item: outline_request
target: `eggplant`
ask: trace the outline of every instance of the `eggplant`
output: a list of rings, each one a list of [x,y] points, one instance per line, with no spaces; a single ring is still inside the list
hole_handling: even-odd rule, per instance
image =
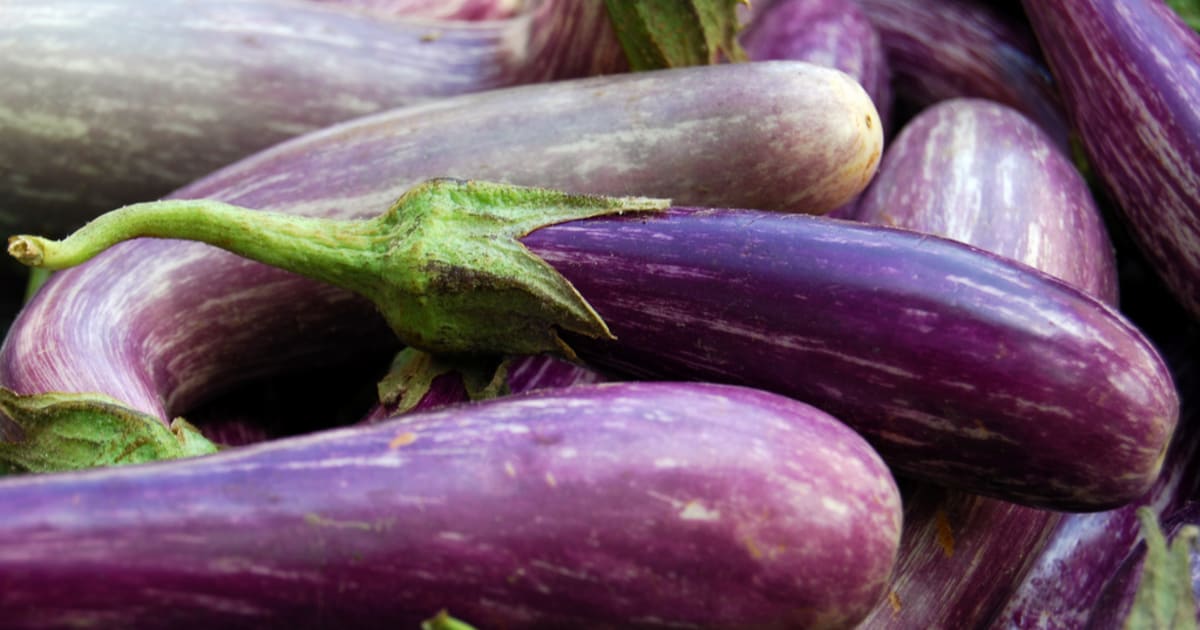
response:
[[[1200,193],[1193,176],[1200,168],[1200,87],[1194,78],[1200,70],[1200,43],[1195,34],[1164,2],[1121,2],[1089,0],[1080,3],[1056,1],[1025,3],[1025,9],[1063,93],[1064,104],[1078,133],[1092,169],[1114,197],[1130,231],[1148,261],[1182,305],[1195,316],[1200,315]]]
[[[233,161],[301,133],[385,109],[499,87],[621,71],[627,68],[602,6],[589,0],[547,0],[513,18],[474,23],[374,18],[357,10],[306,3],[251,0],[60,0],[14,0],[0,4],[0,134],[0,224],[7,232],[28,230],[63,234],[115,205],[157,198]]]
[[[358,10],[375,15],[436,20],[484,20],[509,18],[519,13],[528,2],[524,0],[337,0],[299,0],[305,2],[329,4]]]
[[[176,198],[209,197],[311,213],[350,216],[378,212],[415,181],[435,175],[480,176],[591,192],[653,194],[708,205],[740,205],[779,210],[830,209],[861,189],[873,173],[881,150],[879,126],[864,123],[875,111],[864,91],[845,74],[798,62],[765,62],[747,65],[694,68],[537,85],[459,97],[379,115],[312,134],[218,172],[175,194]],[[235,384],[312,365],[352,361],[396,351],[398,345],[368,303],[350,294],[199,245],[147,241],[125,245],[87,267],[55,274],[18,318],[0,349],[0,383],[20,393],[97,392],[165,422]],[[15,427],[0,415],[0,429]]]
[[[533,344],[569,348],[596,365],[647,378],[711,380],[750,385],[793,396],[833,413],[867,436],[896,470],[915,477],[1030,504],[1065,509],[1096,509],[1123,504],[1145,492],[1157,474],[1177,419],[1178,401],[1172,380],[1153,346],[1115,310],[1067,285],[1022,264],[956,242],[909,231],[803,215],[740,210],[684,208],[555,224],[529,232],[515,249],[530,252],[560,275],[616,339],[569,327],[554,330],[555,321],[524,319],[524,311],[498,311],[492,281],[507,295],[510,284],[454,263],[457,251],[426,259],[434,241],[406,241],[413,233],[451,235],[431,222],[414,224],[402,218],[431,202],[454,228],[472,232],[467,219],[480,217],[495,230],[494,217],[469,202],[479,199],[516,203],[522,193],[540,199],[548,192],[442,180],[407,193],[388,213],[373,221],[333,221],[246,210],[238,231],[217,227],[207,202],[180,202],[118,211],[62,242],[36,244],[27,237],[13,242],[34,248],[44,264],[84,260],[114,241],[102,228],[112,225],[137,226],[142,209],[150,230],[121,233],[202,238],[246,256],[271,251],[266,260],[353,288],[371,300],[403,342],[423,350],[454,353],[526,351]],[[409,293],[413,269],[436,272],[413,286],[432,286],[450,293]],[[292,251],[262,246],[283,237],[306,241]],[[450,324],[439,301],[447,296],[462,317]],[[196,219],[199,231],[159,229]]]
[[[892,73],[898,107],[916,112],[939,101],[957,97],[974,97],[997,101],[1021,111],[1039,124],[1063,151],[1069,151],[1071,130],[1052,77],[1041,57],[1037,41],[1025,23],[983,0],[857,0],[880,34]]]
[[[874,102],[884,129],[889,129],[892,96],[890,82],[891,76],[880,37],[857,3],[837,0],[779,0],[757,13],[739,38],[750,60],[758,61],[787,59],[805,61],[839,69],[853,77],[861,84]]]
[[[705,384],[639,383],[584,386],[413,415],[389,422],[286,439],[196,459],[0,481],[0,500],[12,511],[0,526],[7,544],[0,550],[0,612],[9,628],[94,624],[126,628],[291,626],[412,627],[442,609],[478,627],[564,628],[667,627],[851,628],[880,595],[892,566],[901,524],[899,492],[886,466],[862,439],[834,418],[802,403],[751,389]]]
[[[1084,180],[1066,155],[1056,150],[1053,140],[1030,120],[1012,108],[984,99],[950,99],[929,107],[912,119],[888,148],[877,176],[859,201],[854,219],[909,228],[958,240],[1024,262],[1057,277],[1115,307],[1119,301],[1115,253],[1100,212]]]

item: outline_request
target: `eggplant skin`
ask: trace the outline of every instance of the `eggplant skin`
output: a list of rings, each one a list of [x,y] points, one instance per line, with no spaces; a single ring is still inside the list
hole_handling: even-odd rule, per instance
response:
[[[1200,69],[1200,40],[1164,2],[1117,2],[1110,0],[1039,0],[1023,4],[1061,89],[1064,102],[1094,170],[1117,202],[1133,236],[1156,272],[1194,317],[1200,317],[1200,180],[1200,85],[1195,78]]]
[[[10,479],[0,482],[0,499],[6,507],[0,556],[0,611],[8,629],[92,623],[108,627],[411,627],[443,608],[480,628],[754,627],[759,628],[850,628],[880,596],[893,563],[901,524],[899,493],[889,470],[864,440],[831,416],[799,402],[756,390],[708,384],[628,383],[576,387],[411,415],[395,421],[286,439],[206,457],[134,467]]]
[[[1115,252],[1099,210],[1082,176],[1046,133],[1017,110],[985,99],[955,98],[928,107],[910,121],[886,150],[879,172],[857,205],[856,220],[913,229],[954,239],[1028,264],[1059,278],[1115,307],[1118,295]]]

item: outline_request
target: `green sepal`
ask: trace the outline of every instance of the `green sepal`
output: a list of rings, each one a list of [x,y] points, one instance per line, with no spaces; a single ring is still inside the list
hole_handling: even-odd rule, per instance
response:
[[[485,400],[509,394],[507,378],[510,359],[486,355],[434,355],[409,347],[401,350],[394,359],[387,374],[378,384],[379,401],[395,414],[410,412],[429,391],[434,380],[443,374],[456,373],[462,380],[469,400]]]
[[[21,441],[0,443],[0,474],[42,473],[139,463],[214,453],[218,449],[193,426],[181,418],[173,421],[169,427],[157,418],[131,409],[108,397],[96,394],[49,393],[34,395],[21,395],[0,387],[0,413],[20,426],[23,436]]]
[[[450,616],[447,611],[443,609],[432,618],[424,621],[421,626],[421,630],[474,630],[473,626]]]
[[[539,228],[570,221],[633,211],[651,211],[666,208],[668,200],[595,196],[475,181],[439,179],[423,183],[407,191],[370,229],[389,244],[385,255],[375,262],[378,284],[363,291],[379,308],[392,329],[405,344],[436,354],[484,354],[499,355],[557,353],[574,360],[575,354],[557,334],[560,329],[595,338],[614,338],[606,324],[577,290],[548,263],[528,250],[518,239]]]
[[[1200,535],[1200,529],[1190,525],[1182,528],[1169,545],[1157,522],[1154,512],[1145,506],[1138,511],[1147,548],[1140,580],[1132,608],[1123,626],[1126,630],[1195,630],[1197,626],[1195,618],[1196,604],[1192,588],[1190,553]]]
[[[1195,31],[1200,31],[1200,0],[1167,0],[1166,4],[1179,15],[1186,25]]]
[[[737,14],[737,4],[749,5],[748,0],[606,0],[609,16],[619,40],[634,71],[701,65],[713,65],[723,60],[735,62],[746,61],[747,57],[737,38],[740,26]]]

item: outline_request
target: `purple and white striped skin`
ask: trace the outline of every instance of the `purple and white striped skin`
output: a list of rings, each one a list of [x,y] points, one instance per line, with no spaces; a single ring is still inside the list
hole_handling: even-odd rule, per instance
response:
[[[735,628],[851,628],[882,594],[894,560],[901,524],[900,497],[889,470],[863,439],[831,416],[794,400],[751,389],[707,384],[639,383],[579,387],[408,416],[391,422],[286,439],[197,459],[0,481],[0,500],[10,513],[0,524],[0,612],[7,628],[39,628],[88,622],[118,628],[247,627],[412,627],[442,609],[480,628]]]
[[[297,1],[330,4],[363,11],[373,15],[440,20],[489,20],[509,18],[517,14],[525,7],[530,4],[529,0],[299,0]]]
[[[0,124],[0,225],[8,232],[30,230],[61,235],[103,211],[129,203],[156,198],[247,155],[307,131],[385,109],[504,86],[623,71],[627,66],[602,5],[591,0],[548,0],[512,19],[481,22],[437,22],[373,17],[353,9],[302,2],[248,0],[13,0],[0,4],[0,102],[5,103]]]
[[[1027,13],[1061,89],[1064,102],[1094,170],[1116,200],[1136,241],[1156,272],[1193,316],[1200,316],[1200,152],[1200,38],[1164,3],[1157,0],[1084,0],[1024,2]]]
[[[700,205],[746,206],[782,210],[828,210],[859,191],[874,172],[882,141],[871,102],[859,85],[843,73],[799,62],[762,63],[691,68],[522,87],[454,98],[379,115],[305,136],[220,171],[175,195],[186,198],[208,197],[259,208],[276,208],[302,213],[368,216],[381,213],[412,184],[436,176],[489,179],[601,194],[662,196]],[[195,243],[143,240],[118,246],[84,266],[56,274],[13,323],[0,354],[0,383],[19,392],[103,392],[137,410],[170,420],[214,392],[254,377],[350,357],[363,348],[395,346],[390,332],[371,306],[350,294]]]
[[[861,221],[907,228],[955,239],[1026,263],[1061,279],[1115,307],[1118,290],[1115,254],[1101,215],[1083,177],[1064,153],[1057,151],[1052,139],[1033,122],[1010,107],[982,99],[950,99],[929,107],[912,119],[888,147],[875,179],[860,198],[854,218]]]
[[[886,56],[878,34],[857,3],[842,0],[780,0],[759,13],[740,35],[739,39],[749,58],[755,61],[786,59],[805,61],[839,69],[853,77],[862,85],[874,102],[885,130],[889,129],[892,96]]]
[[[1024,265],[957,242],[910,231],[816,217],[743,211],[679,209],[651,216],[583,221],[541,228],[521,241],[566,277],[609,324],[617,342],[570,338],[579,356],[602,367],[642,377],[708,380],[747,384],[788,395],[824,409],[866,435],[898,474],[1030,505],[1066,510],[1096,510],[1120,505],[1144,494],[1157,475],[1179,411],[1173,380],[1154,347],[1117,311],[1067,285]]]
[[[1055,85],[1041,58],[1037,43],[1028,26],[981,0],[857,0],[879,33],[886,52],[898,101],[918,110],[939,101],[957,97],[984,98],[1006,104],[1024,113],[1039,124],[1065,152],[1069,150],[1070,126],[1063,111]]]
[[[1124,627],[1124,620],[1128,618],[1140,583],[1147,551],[1144,539],[1110,578],[1099,601],[1088,619],[1087,630],[1118,630]],[[1188,502],[1162,518],[1161,530],[1168,541],[1172,541],[1184,526],[1200,526],[1200,503]],[[1200,601],[1200,550],[1194,547],[1189,554],[1193,597]],[[1200,607],[1196,607],[1195,620],[1200,623]]]

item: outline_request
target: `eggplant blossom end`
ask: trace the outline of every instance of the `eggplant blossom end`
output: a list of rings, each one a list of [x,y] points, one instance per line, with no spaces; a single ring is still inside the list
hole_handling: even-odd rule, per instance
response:
[[[0,387],[0,413],[22,429],[23,440],[0,443],[0,474],[43,473],[137,463],[215,453],[217,448],[186,421],[177,420],[169,427],[155,417],[129,409],[113,399],[97,394],[50,393],[33,395],[21,395]]]

